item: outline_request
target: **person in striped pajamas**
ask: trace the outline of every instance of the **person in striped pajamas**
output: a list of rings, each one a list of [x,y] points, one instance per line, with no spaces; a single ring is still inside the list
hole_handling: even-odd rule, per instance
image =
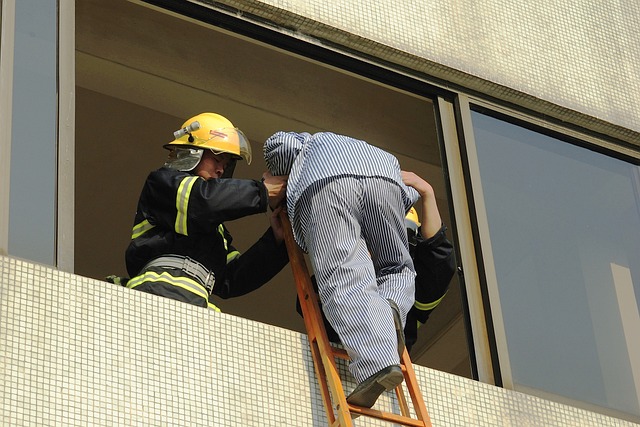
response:
[[[268,138],[264,145],[264,154],[269,176],[287,176],[286,206],[295,239],[303,251],[308,253],[316,278],[324,313],[338,334],[350,357],[349,369],[358,384],[346,400],[351,404],[371,408],[383,392],[394,388],[404,380],[399,364],[404,347],[403,329],[407,314],[413,305],[415,269],[409,251],[404,219],[407,212],[419,197],[417,192],[403,183],[398,160],[391,154],[358,139],[329,132],[312,134],[280,131]]]

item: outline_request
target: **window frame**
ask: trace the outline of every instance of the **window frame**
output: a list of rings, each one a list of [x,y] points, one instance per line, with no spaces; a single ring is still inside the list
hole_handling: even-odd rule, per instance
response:
[[[8,255],[9,230],[9,204],[10,182],[11,138],[12,132],[13,68],[13,59],[15,32],[15,0],[1,0],[0,5],[1,20],[0,35],[0,91],[3,95],[0,99],[0,255]]]
[[[75,224],[74,220],[75,186],[75,175],[74,170],[75,154],[75,2],[58,2],[58,77],[57,134],[57,148],[56,223],[56,267],[63,271],[74,272],[74,246]]]
[[[75,99],[75,4],[57,0],[57,26],[56,55],[57,60],[56,73],[56,91],[57,95],[55,149],[55,173],[56,179],[54,199],[54,233],[53,262],[54,266],[64,271],[73,272],[73,247],[74,231],[73,202],[74,174],[73,170]],[[2,24],[0,38],[2,57],[0,61],[0,92],[4,95],[0,101],[0,146],[0,213],[0,255],[10,255],[9,248],[11,155],[13,111],[14,62],[13,57],[15,49],[15,14],[16,0],[4,0],[0,3]]]

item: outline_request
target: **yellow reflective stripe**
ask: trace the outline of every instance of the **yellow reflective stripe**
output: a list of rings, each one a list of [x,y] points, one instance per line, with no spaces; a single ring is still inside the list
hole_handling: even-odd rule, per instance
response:
[[[219,308],[209,301],[208,302],[208,307],[209,309],[213,309],[214,311],[221,312],[221,310]]]
[[[155,225],[150,224],[148,220],[145,219],[145,220],[138,224],[133,227],[132,232],[132,239],[136,238],[155,227]]]
[[[208,293],[205,288],[205,287],[196,281],[186,277],[175,277],[166,272],[158,273],[152,271],[148,271],[128,281],[127,287],[132,289],[146,282],[151,281],[149,282],[160,281],[165,282],[171,285],[179,287],[195,294],[207,300],[208,300]]]
[[[222,224],[221,223],[218,227],[218,231],[221,236],[223,240],[225,250],[228,250],[228,243],[225,237],[224,230],[224,228]]]
[[[227,264],[237,257],[240,256],[240,252],[238,251],[233,251],[227,254]]]
[[[187,224],[187,214],[189,198],[191,190],[194,184],[199,178],[198,176],[190,176],[183,179],[178,188],[176,198],[176,206],[177,212],[175,224],[175,229],[178,234],[188,235]]]
[[[417,301],[415,301],[414,306],[418,309],[424,311],[433,310],[442,300],[446,294],[446,292],[441,298],[433,302],[429,303],[421,303]]]
[[[222,238],[225,249],[226,250],[228,250],[228,243],[224,233],[224,228],[222,224],[221,223],[218,227],[218,231]],[[227,256],[226,262],[227,264],[237,257],[240,256],[240,252],[236,250],[233,251],[228,253]]]

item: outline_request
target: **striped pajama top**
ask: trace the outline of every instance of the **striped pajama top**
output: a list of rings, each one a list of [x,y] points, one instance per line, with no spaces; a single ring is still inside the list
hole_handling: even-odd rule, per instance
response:
[[[318,181],[342,176],[373,177],[383,178],[396,183],[402,189],[405,212],[418,200],[419,195],[415,189],[407,186],[402,182],[401,171],[397,158],[391,154],[368,143],[348,136],[327,132],[313,134],[279,131],[268,138],[264,145],[264,155],[267,167],[273,175],[289,175],[287,187],[287,210],[293,226],[294,236],[301,247],[305,249],[300,227],[294,220],[296,205],[307,188]]]

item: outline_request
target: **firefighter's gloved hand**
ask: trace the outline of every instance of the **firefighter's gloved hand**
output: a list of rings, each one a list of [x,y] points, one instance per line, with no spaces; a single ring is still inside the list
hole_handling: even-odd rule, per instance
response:
[[[107,282],[122,286],[126,286],[126,285],[129,280],[129,278],[115,275],[111,275],[104,278]]]

